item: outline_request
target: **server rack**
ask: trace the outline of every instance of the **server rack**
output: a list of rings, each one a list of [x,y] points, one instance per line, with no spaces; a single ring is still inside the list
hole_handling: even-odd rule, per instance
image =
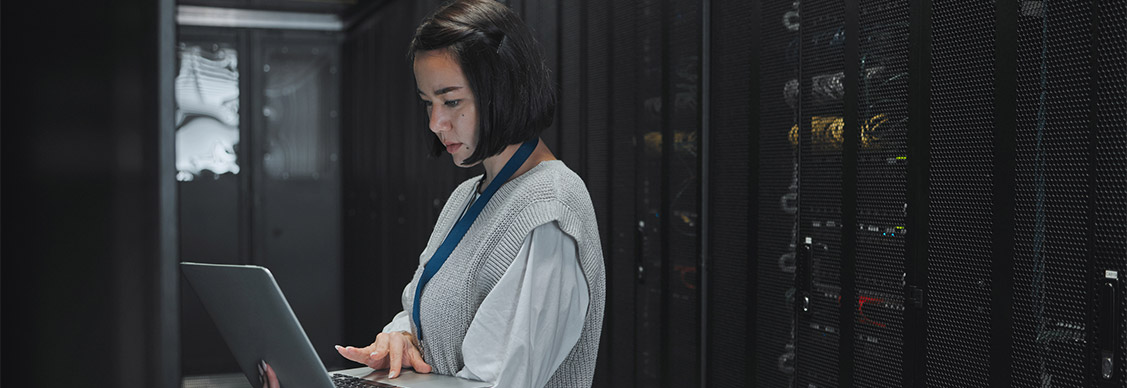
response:
[[[749,20],[754,32],[748,40],[713,35],[716,47],[733,38],[755,53],[744,64],[754,100],[748,121],[732,120],[715,126],[716,137],[734,125],[748,130],[749,193],[745,197],[753,212],[724,200],[725,183],[711,182],[713,215],[732,209],[746,215],[754,242],[747,245],[746,373],[717,371],[708,380],[728,386],[742,378],[750,386],[870,386],[874,387],[1035,386],[1123,386],[1124,310],[1120,276],[1127,265],[1124,168],[1127,151],[1124,7],[1122,2],[1041,1],[968,3],[847,1],[843,3],[808,1],[753,2],[742,19],[713,11],[713,31],[733,31]],[[724,326],[714,321],[730,313],[709,307],[709,347],[717,345]],[[710,239],[716,267],[738,259],[724,249],[733,243]],[[737,151],[713,137],[713,160],[730,160]],[[713,217],[712,231],[740,223]],[[719,0],[716,9],[741,9]],[[713,61],[734,56],[726,52],[712,54]],[[740,66],[713,64],[714,72]]]

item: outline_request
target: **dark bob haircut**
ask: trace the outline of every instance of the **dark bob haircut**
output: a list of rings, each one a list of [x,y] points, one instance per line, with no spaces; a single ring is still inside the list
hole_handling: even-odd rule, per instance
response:
[[[444,3],[418,27],[409,49],[408,58],[411,63],[419,52],[443,49],[449,50],[461,68],[474,97],[478,114],[477,149],[461,164],[472,164],[498,154],[508,145],[521,143],[536,138],[553,122],[557,100],[555,89],[539,46],[529,29],[511,9],[495,0],[456,0]],[[432,154],[438,156],[446,149],[435,136],[432,143]]]

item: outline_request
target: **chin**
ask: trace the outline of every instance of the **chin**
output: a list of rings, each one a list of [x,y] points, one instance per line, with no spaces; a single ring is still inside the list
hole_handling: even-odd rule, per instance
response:
[[[458,167],[465,168],[469,168],[477,166],[481,161],[474,163],[468,164],[464,164],[460,162],[470,157],[468,155],[464,156],[454,155],[453,154],[452,159],[453,163]]]

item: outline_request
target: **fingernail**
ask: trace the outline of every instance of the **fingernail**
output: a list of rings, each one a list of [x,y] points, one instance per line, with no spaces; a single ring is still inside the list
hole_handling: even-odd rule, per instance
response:
[[[378,353],[378,352],[379,351],[370,353],[369,357],[377,357]]]
[[[389,378],[395,378],[397,374],[398,373],[393,371],[389,373]]]
[[[335,345],[335,348],[338,350],[342,350],[345,348],[340,345]]]

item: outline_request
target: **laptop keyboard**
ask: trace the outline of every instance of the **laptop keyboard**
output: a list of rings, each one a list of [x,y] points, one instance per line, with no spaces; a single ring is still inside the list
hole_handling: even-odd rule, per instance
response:
[[[333,374],[332,379],[336,387],[341,388],[365,388],[378,387],[397,388],[397,386],[387,384],[374,381],[366,380],[359,378],[342,374]]]

